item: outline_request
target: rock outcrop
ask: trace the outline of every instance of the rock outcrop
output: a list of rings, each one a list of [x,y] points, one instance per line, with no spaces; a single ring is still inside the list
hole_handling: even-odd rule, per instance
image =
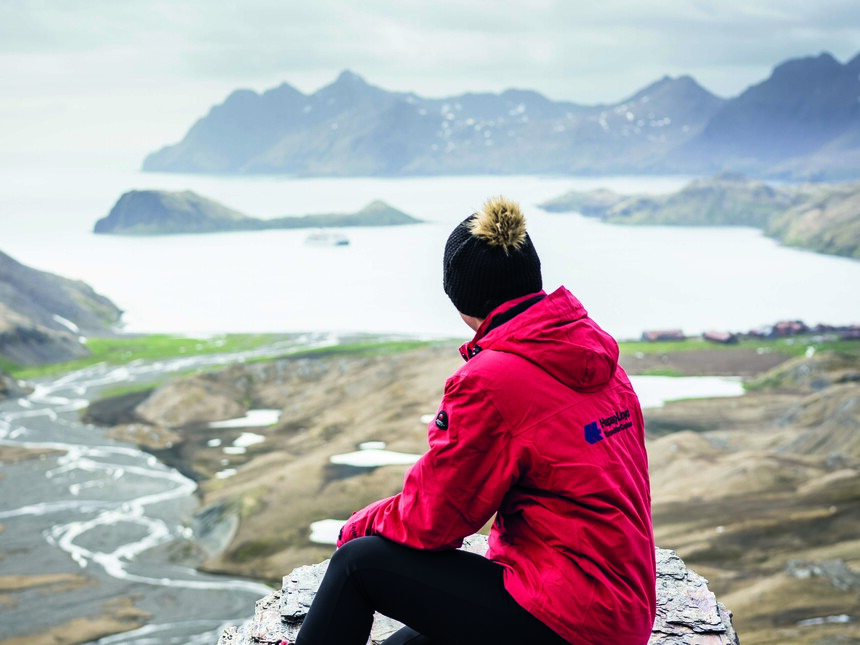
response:
[[[0,400],[7,398],[13,398],[22,396],[28,393],[30,391],[15,379],[0,370]]]
[[[657,616],[648,645],[739,645],[739,639],[733,628],[731,614],[708,589],[706,580],[686,567],[683,561],[673,551],[657,548]],[[277,645],[283,641],[294,642],[328,565],[328,560],[319,564],[299,567],[283,578],[283,587],[257,602],[254,618],[242,625],[225,628],[217,645]],[[377,645],[401,626],[396,622],[378,615],[374,623],[370,643]],[[487,547],[486,536],[476,535],[465,540],[463,549],[483,554]]]

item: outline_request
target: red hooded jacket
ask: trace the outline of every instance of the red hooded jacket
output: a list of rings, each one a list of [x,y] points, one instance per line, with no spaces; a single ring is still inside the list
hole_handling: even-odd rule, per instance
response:
[[[518,603],[571,643],[636,645],[648,642],[655,617],[655,564],[643,419],[638,399],[619,363],[617,342],[590,319],[581,304],[564,286],[547,296],[542,292],[504,303],[487,317],[471,342],[460,348],[468,362],[448,379],[438,414],[428,427],[430,449],[407,473],[401,493],[374,503],[354,514],[343,528],[338,546],[355,537],[376,534],[415,548],[436,550],[460,547],[463,538],[479,530],[495,514],[486,557],[504,566],[505,587]]]

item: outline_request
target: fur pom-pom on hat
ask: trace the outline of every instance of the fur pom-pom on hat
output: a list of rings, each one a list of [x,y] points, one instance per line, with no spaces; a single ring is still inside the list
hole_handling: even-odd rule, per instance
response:
[[[484,319],[494,309],[506,301],[540,291],[542,282],[539,257],[526,230],[526,220],[518,204],[503,197],[494,197],[487,200],[481,210],[469,216],[454,229],[446,244],[443,262],[443,285],[446,293],[460,313]]]
[[[477,212],[468,222],[473,235],[486,241],[489,245],[502,247],[506,252],[520,248],[526,240],[526,221],[518,204],[503,197],[499,196],[488,199],[485,203],[481,211]]]

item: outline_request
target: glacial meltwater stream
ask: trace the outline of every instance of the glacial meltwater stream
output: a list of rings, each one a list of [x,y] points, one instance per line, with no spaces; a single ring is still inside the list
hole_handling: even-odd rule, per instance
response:
[[[106,438],[104,430],[80,422],[80,410],[105,387],[152,380],[191,368],[233,362],[248,357],[249,353],[133,363],[122,367],[100,365],[71,373],[52,381],[36,384],[34,392],[24,399],[0,401],[0,444],[41,451],[43,457],[3,464],[0,505],[0,543],[4,557],[0,561],[0,576],[6,580],[33,580],[32,576],[49,576],[63,584],[39,585],[2,600],[2,611],[10,615],[0,623],[0,641],[63,626],[79,629],[82,616],[95,620],[125,605],[150,614],[143,627],[97,640],[91,643],[142,645],[214,645],[224,623],[241,621],[253,611],[254,602],[269,591],[266,586],[252,581],[201,574],[194,569],[192,519],[197,506],[194,482],[135,447]],[[304,347],[332,343],[331,336],[293,338],[287,345]],[[266,348],[265,353],[286,352],[290,347]]]

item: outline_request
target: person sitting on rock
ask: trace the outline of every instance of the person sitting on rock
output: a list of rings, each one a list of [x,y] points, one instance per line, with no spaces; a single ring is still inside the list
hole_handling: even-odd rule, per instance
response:
[[[655,617],[655,558],[643,416],[636,393],[618,362],[618,343],[591,319],[581,303],[563,286],[548,295],[543,289],[540,262],[518,203],[497,196],[453,229],[444,248],[444,289],[463,319],[476,333],[460,350],[466,362],[447,381],[437,415],[428,425],[429,449],[406,474],[401,492],[356,511],[342,528],[337,548],[298,636],[297,645],[366,645],[376,611],[407,625],[385,640],[386,645],[476,644],[511,645],[612,644],[635,645],[648,643]],[[463,539],[484,527],[494,515],[486,557],[460,550]]]

